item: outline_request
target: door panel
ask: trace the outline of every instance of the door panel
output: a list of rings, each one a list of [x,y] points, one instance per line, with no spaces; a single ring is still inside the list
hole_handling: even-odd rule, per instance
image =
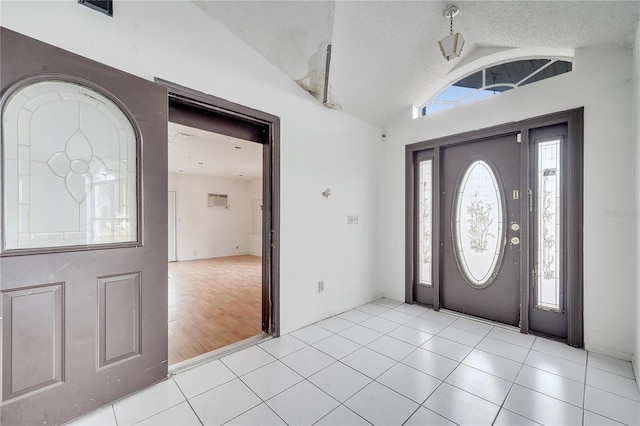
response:
[[[97,203],[98,211],[108,211],[110,207],[99,200],[123,198],[137,190],[133,208],[137,213],[133,238],[110,246],[94,236],[68,244],[42,245],[36,250],[4,251],[0,260],[0,284],[2,328],[2,402],[0,424],[57,424],[78,416],[166,378],[167,368],[167,94],[163,87],[2,28],[1,32],[0,81],[2,93],[26,78],[46,74],[54,80],[84,81],[107,98],[113,98],[132,119],[137,131],[136,174],[114,172],[113,179],[125,182],[115,193],[101,183],[110,181],[109,172],[115,170],[115,164],[106,164],[104,170],[96,172],[98,154],[86,147],[97,146],[94,139],[106,135],[106,131],[94,137],[84,132],[84,140],[69,138],[62,142],[51,136],[51,143],[61,145],[60,154],[48,162],[32,157],[18,164],[18,180],[30,175],[33,167],[53,173],[49,185],[63,184],[59,197],[72,196],[68,204],[76,206],[80,227],[62,238],[70,237],[93,226],[109,229],[126,226],[120,219],[131,218],[131,212],[109,217],[107,221],[87,207],[89,202]],[[60,213],[52,214],[41,202],[20,214],[48,216],[61,227],[66,226]],[[3,166],[3,188],[14,188],[16,176]],[[48,186],[44,178],[30,187],[46,195]],[[9,145],[6,125],[2,137],[3,147]],[[3,231],[7,232],[7,213],[2,214]],[[3,196],[4,204],[13,195],[5,190]],[[120,148],[121,137],[112,142]],[[92,103],[85,93],[82,99]]]
[[[442,283],[440,294],[443,307],[449,309],[517,326],[520,316],[520,232],[514,224],[520,224],[520,145],[513,134],[474,142],[450,146],[442,149],[441,166],[442,173],[441,186],[441,277]]]

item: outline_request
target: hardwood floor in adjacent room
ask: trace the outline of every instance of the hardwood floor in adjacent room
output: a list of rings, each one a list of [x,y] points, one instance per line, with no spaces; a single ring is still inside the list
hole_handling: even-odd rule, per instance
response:
[[[261,274],[261,258],[249,255],[238,256],[169,263],[169,365],[200,355],[259,334],[261,333],[262,281]]]

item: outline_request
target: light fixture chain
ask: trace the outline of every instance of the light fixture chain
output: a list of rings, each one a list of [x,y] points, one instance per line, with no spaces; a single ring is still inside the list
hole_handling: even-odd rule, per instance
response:
[[[451,12],[449,16],[450,16],[450,35],[454,34],[453,33],[453,12]]]

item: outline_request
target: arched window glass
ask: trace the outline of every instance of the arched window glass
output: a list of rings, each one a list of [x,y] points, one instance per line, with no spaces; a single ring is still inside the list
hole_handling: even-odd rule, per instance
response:
[[[424,116],[489,97],[499,93],[572,71],[573,65],[571,61],[544,58],[546,59],[530,59],[514,61],[490,66],[475,72],[457,81],[443,90],[427,102],[421,109],[421,115]]]
[[[18,250],[38,250],[64,247],[135,243],[139,241],[138,213],[138,158],[139,138],[130,115],[104,90],[61,78],[19,84],[7,93],[2,102],[3,183],[2,188],[3,251]]]

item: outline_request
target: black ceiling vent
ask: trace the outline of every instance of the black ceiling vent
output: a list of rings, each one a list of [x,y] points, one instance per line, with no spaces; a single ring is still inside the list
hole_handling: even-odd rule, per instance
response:
[[[82,4],[93,9],[108,15],[109,16],[113,16],[113,0],[78,0],[78,3]]]

